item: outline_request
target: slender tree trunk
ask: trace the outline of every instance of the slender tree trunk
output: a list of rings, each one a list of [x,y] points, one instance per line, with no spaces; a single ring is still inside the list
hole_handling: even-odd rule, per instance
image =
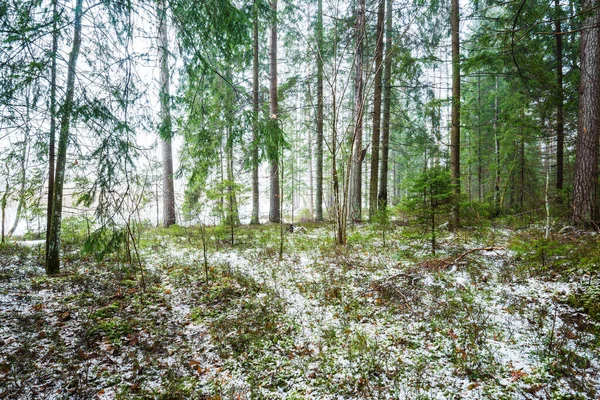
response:
[[[314,177],[313,165],[314,161],[313,156],[313,138],[311,130],[309,130],[308,135],[308,149],[309,159],[308,170],[309,192],[309,209],[311,218],[314,218],[314,182],[313,175]]]
[[[524,208],[525,184],[525,140],[524,133],[522,127],[521,134],[519,140],[520,149],[519,153],[520,159],[520,184],[519,203],[521,212]],[[524,111],[523,109],[521,115],[524,120]]]
[[[6,208],[8,200],[8,182],[6,182],[5,186],[5,190],[1,198],[0,197],[1,217],[1,244],[5,243],[5,224]]]
[[[27,91],[25,100],[26,106],[25,124],[24,128],[23,145],[20,161],[20,185],[18,203],[15,219],[11,228],[8,233],[8,237],[11,237],[17,229],[21,216],[25,207],[25,199],[26,177],[29,142],[30,126],[30,95]]]
[[[323,7],[322,0],[318,0],[317,13],[317,24],[316,28],[317,44],[317,104],[316,127],[317,131],[316,136],[316,183],[315,216],[316,221],[323,221],[323,144],[324,140],[323,133],[323,116],[324,112],[323,93]]]
[[[271,118],[278,121],[278,111],[277,82],[278,78],[277,73],[277,0],[272,0],[271,4],[274,14],[274,18],[271,31],[271,54],[270,67],[271,71],[270,90],[270,110]],[[269,221],[275,223],[281,220],[280,202],[279,195],[280,190],[279,173],[279,144],[277,144],[277,153],[274,159],[270,160],[270,187],[271,191],[270,196],[270,206]]]
[[[598,170],[599,123],[600,109],[600,13],[598,9],[600,0],[583,0],[583,10],[589,10],[581,27],[580,62],[581,76],[579,90],[579,113],[573,195],[573,223],[581,225],[593,225],[598,217],[597,196]]]
[[[47,210],[46,231],[45,256],[47,261],[49,250],[49,240],[51,227],[52,207],[54,186],[55,174],[55,147],[56,125],[56,81],[57,67],[56,62],[58,47],[58,40],[59,32],[57,28],[58,19],[57,0],[52,0],[53,12],[53,22],[52,43],[50,93],[50,114],[49,151],[48,166],[49,164],[48,179]]]
[[[378,202],[379,206],[385,208],[388,203],[388,182],[389,160],[390,117],[391,101],[391,78],[392,56],[392,0],[386,0],[386,49],[383,84],[383,114],[382,133],[380,174],[379,179],[380,181],[378,197]]]
[[[374,215],[378,206],[379,165],[381,116],[382,82],[383,69],[382,67],[384,40],[384,36],[385,0],[378,0],[378,6],[376,36],[375,64],[374,99],[372,137],[371,146],[372,150],[371,165],[371,170],[369,192],[369,214],[371,218]]]
[[[473,191],[472,186],[473,177],[472,158],[473,149],[472,148],[472,131],[468,130],[466,133],[467,140],[468,158],[468,168],[467,175],[468,173],[467,182],[468,202],[472,202]]]
[[[252,136],[253,140],[252,147],[252,209],[251,224],[255,225],[259,224],[259,182],[258,137],[259,94],[259,26],[257,5],[255,0],[254,12],[253,35],[253,115]]]
[[[347,245],[347,240],[346,231],[347,217],[346,196],[342,197],[340,189],[340,185],[337,164],[337,113],[336,94],[334,88],[332,95],[332,141],[331,145],[332,157],[332,179],[334,202],[334,210],[336,218],[336,243],[339,245]]]
[[[228,214],[229,214],[228,219],[230,226],[239,226],[240,222],[237,201],[235,190],[234,164],[233,145],[231,138],[229,138],[226,149],[227,175],[227,184]],[[229,137],[231,136],[231,124],[227,129],[227,133]]]
[[[564,182],[564,120],[563,105],[564,101],[563,84],[562,42],[562,33],[560,17],[561,11],[560,0],[555,0],[555,12],[556,14],[554,23],[555,27],[556,61],[557,96],[556,115],[556,133],[557,139],[556,158],[557,162],[556,179],[556,187],[558,191],[562,190]]]
[[[482,200],[482,194],[483,190],[482,183],[482,164],[481,143],[482,139],[481,130],[481,77],[482,76],[478,75],[478,131],[477,148],[478,170],[478,201],[481,202]]]
[[[398,191],[398,163],[396,160],[395,156],[395,152],[390,153],[392,154],[391,158],[393,162],[392,183],[393,181],[392,199],[388,203],[392,205],[396,204],[398,201],[399,194]]]
[[[75,8],[74,33],[72,47],[69,57],[66,91],[64,103],[61,112],[61,120],[58,144],[56,171],[53,194],[52,215],[46,266],[46,271],[48,275],[54,275],[60,273],[60,242],[62,211],[63,192],[66,164],[67,150],[69,139],[69,129],[71,116],[73,107],[74,91],[77,61],[79,54],[81,42],[82,18],[82,4],[83,0],[77,0]]]
[[[218,205],[219,209],[219,219],[220,223],[226,223],[225,210],[226,206],[224,184],[225,186],[225,169],[223,163],[224,163],[223,148],[223,143],[219,143],[219,170],[220,174],[219,195]]]
[[[175,200],[173,176],[173,161],[171,140],[172,132],[172,124],[170,110],[170,80],[168,54],[168,33],[166,0],[158,0],[158,26],[159,46],[160,68],[160,93],[161,115],[160,135],[161,139],[163,171],[163,223],[164,227],[168,227],[176,223],[175,206]]]
[[[495,81],[494,108],[494,121],[493,128],[494,132],[495,154],[496,168],[495,173],[494,196],[494,202],[496,210],[496,213],[500,213],[501,209],[501,196],[500,192],[501,186],[501,174],[500,170],[501,166],[500,141],[498,129],[499,129],[498,123],[499,117],[499,110],[498,91],[499,87],[498,83],[498,79],[496,76]]]
[[[364,102],[363,62],[364,50],[365,26],[365,0],[360,0],[356,12],[356,18],[355,33],[356,37],[355,64],[354,95],[354,130],[352,138],[353,141],[351,154],[352,160],[350,171],[350,218],[354,221],[360,221],[362,217],[362,166],[363,156],[362,145]]]
[[[6,200],[8,188],[7,186],[5,194],[4,193],[0,202],[1,212],[1,241],[0,241],[3,245],[5,242],[5,213],[7,202],[7,198]]]
[[[460,225],[460,194],[461,190],[460,183],[460,116],[460,57],[459,34],[459,0],[451,0],[451,19],[452,53],[452,126],[450,150],[450,155],[451,175],[453,191],[453,200],[451,216],[451,225],[452,229],[457,229]]]

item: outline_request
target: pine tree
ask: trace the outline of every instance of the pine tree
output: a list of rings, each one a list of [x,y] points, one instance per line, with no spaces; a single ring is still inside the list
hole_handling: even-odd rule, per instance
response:
[[[70,126],[74,95],[77,63],[81,44],[82,16],[83,12],[82,7],[83,0],[77,0],[75,7],[74,29],[72,47],[69,56],[67,81],[65,97],[64,103],[61,109],[61,117],[57,156],[56,171],[53,194],[51,226],[49,237],[48,251],[46,263],[46,271],[48,275],[57,275],[60,271],[60,244],[63,192],[66,168],[67,151],[70,133]]]
[[[580,58],[581,75],[579,89],[580,94],[575,169],[573,188],[573,222],[582,225],[593,225],[598,217],[597,193],[598,175],[598,154],[600,122],[598,117],[600,113],[600,23],[599,0],[583,0],[583,9],[586,14],[581,29]]]
[[[272,0],[271,3],[273,14],[273,19],[271,29],[270,70],[270,117],[273,123],[278,127],[278,113],[277,80],[277,0]],[[279,195],[280,191],[279,172],[279,158],[278,149],[274,149],[271,153],[270,166],[270,206],[269,221],[275,223],[280,222],[281,218],[280,203]],[[274,145],[278,147],[278,143]]]
[[[168,227],[176,223],[175,206],[175,199],[173,175],[173,160],[171,140],[172,132],[172,127],[170,107],[170,84],[168,39],[167,8],[164,0],[158,0],[158,28],[159,48],[160,70],[160,96],[161,112],[160,133],[162,153],[163,173],[163,226]]]
[[[372,154],[371,159],[371,171],[369,191],[369,215],[371,219],[374,216],[378,206],[379,163],[381,122],[381,107],[383,66],[382,65],[383,56],[384,36],[385,0],[378,0],[377,22],[376,29],[375,69],[374,91],[373,110],[373,120],[371,150]]]

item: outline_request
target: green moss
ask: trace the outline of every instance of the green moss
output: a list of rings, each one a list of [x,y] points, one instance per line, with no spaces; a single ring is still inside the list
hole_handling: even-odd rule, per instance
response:
[[[132,332],[133,329],[129,321],[119,317],[114,317],[109,319],[103,320],[99,322],[91,328],[90,332],[93,336],[93,334],[97,334],[101,335],[105,337],[112,343],[116,345],[120,345],[123,338],[127,335]]]
[[[108,305],[109,306],[102,307],[97,310],[90,315],[90,318],[95,319],[104,319],[113,317],[118,311],[120,307],[119,303],[115,302]]]

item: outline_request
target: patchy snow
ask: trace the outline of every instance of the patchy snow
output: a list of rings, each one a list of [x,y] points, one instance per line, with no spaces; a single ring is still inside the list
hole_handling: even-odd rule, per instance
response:
[[[205,309],[207,303],[221,301],[218,281],[213,292],[205,285],[202,249],[189,238],[163,236],[141,250],[149,288],[143,295],[128,277],[115,281],[121,272],[109,272],[85,263],[74,263],[68,276],[48,280],[32,258],[3,256],[0,275],[0,311],[0,371],[0,397],[15,398],[77,396],[108,399],[141,393],[151,397],[175,388],[194,397],[217,395],[229,398],[359,399],[363,398],[502,399],[596,398],[600,391],[600,356],[597,345],[598,323],[565,302],[582,287],[578,280],[554,280],[535,275],[515,277],[515,254],[509,250],[476,253],[449,269],[427,255],[427,244],[404,238],[401,231],[389,232],[385,249],[367,226],[352,232],[362,236],[344,250],[323,246],[328,230],[319,228],[302,235],[287,236],[282,261],[274,248],[249,246],[211,248],[207,254],[213,280],[216,268],[246,277],[258,285],[255,292],[245,292],[234,285],[239,302],[231,302],[231,308]],[[267,318],[265,331],[285,325],[292,328],[272,343],[248,343],[242,326],[226,325],[247,308],[278,312],[266,306],[281,300],[283,313]],[[451,259],[467,249],[483,246],[475,240],[462,242],[460,236],[448,233],[440,240],[439,260]],[[494,239],[503,246],[512,231],[495,230]],[[237,357],[222,350],[243,343]],[[20,386],[17,377],[28,384],[28,390]],[[228,327],[224,332],[214,331],[214,326]],[[18,356],[23,361],[18,368],[13,362]],[[199,311],[203,318],[192,318]]]

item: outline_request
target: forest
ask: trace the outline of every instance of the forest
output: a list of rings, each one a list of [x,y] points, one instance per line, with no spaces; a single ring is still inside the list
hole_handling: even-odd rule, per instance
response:
[[[600,199],[598,195],[600,132],[600,0],[0,0],[0,399],[600,399]]]

